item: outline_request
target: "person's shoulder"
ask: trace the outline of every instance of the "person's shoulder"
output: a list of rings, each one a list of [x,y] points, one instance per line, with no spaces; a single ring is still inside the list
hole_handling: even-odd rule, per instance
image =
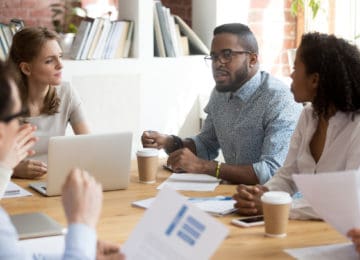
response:
[[[281,93],[290,94],[290,85],[284,82],[286,81],[281,79],[274,76],[267,72],[263,71],[261,71],[261,75],[263,84],[263,88],[270,93]]]

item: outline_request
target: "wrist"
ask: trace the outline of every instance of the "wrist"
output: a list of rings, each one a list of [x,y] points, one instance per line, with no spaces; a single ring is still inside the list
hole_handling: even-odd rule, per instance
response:
[[[165,151],[168,155],[169,154],[175,151],[184,147],[184,145],[181,138],[175,135],[170,135],[169,137],[168,135],[168,140]]]

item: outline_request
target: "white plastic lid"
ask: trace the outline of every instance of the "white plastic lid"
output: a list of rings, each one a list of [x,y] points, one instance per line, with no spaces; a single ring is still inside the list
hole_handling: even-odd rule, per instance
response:
[[[158,156],[159,151],[157,149],[153,148],[143,148],[142,150],[138,150],[136,154],[138,155],[136,156],[145,157],[151,157]]]
[[[272,204],[287,204],[292,202],[292,199],[289,193],[281,191],[268,191],[270,192],[265,192],[261,197],[261,201],[265,203]]]

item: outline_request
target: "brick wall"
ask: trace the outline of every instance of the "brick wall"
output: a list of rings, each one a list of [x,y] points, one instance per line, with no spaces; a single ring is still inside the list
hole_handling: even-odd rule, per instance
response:
[[[273,73],[279,75],[289,75],[289,70],[286,49],[295,47],[296,37],[296,19],[290,15],[290,0],[250,0],[250,9],[247,23],[254,32],[259,42],[261,60],[271,64],[271,68],[266,68]],[[52,27],[51,20],[51,11],[49,7],[51,3],[57,2],[60,0],[0,0],[0,22],[8,22],[9,19],[15,17],[24,19],[25,23],[30,26],[39,25]],[[171,12],[180,16],[191,26],[191,4],[192,0],[162,0],[163,4],[171,9]],[[93,2],[96,0],[83,0],[89,2]]]

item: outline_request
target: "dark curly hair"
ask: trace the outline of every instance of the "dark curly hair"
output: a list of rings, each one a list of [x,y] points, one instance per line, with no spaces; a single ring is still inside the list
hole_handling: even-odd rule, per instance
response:
[[[319,116],[328,117],[331,108],[347,113],[359,113],[360,105],[360,53],[358,48],[345,40],[337,37],[333,35],[329,35],[315,32],[316,33],[308,33],[303,35],[299,48],[299,55],[301,60],[305,66],[307,74],[318,73],[319,77],[317,92],[312,103],[314,110],[314,115]]]
[[[55,32],[48,29],[44,27],[27,27],[16,33],[13,38],[12,45],[10,49],[9,55],[8,62],[13,64],[13,65],[17,70],[17,74],[15,78],[19,89],[21,100],[23,105],[23,109],[28,110],[27,106],[28,90],[28,82],[27,77],[20,69],[20,62],[30,62],[38,56],[43,46],[47,41],[51,40],[55,40],[59,41],[59,37]],[[49,88],[49,91],[45,97],[43,110],[40,112],[46,114],[51,115],[58,113],[58,109],[60,104],[60,99],[57,94],[55,88]]]

